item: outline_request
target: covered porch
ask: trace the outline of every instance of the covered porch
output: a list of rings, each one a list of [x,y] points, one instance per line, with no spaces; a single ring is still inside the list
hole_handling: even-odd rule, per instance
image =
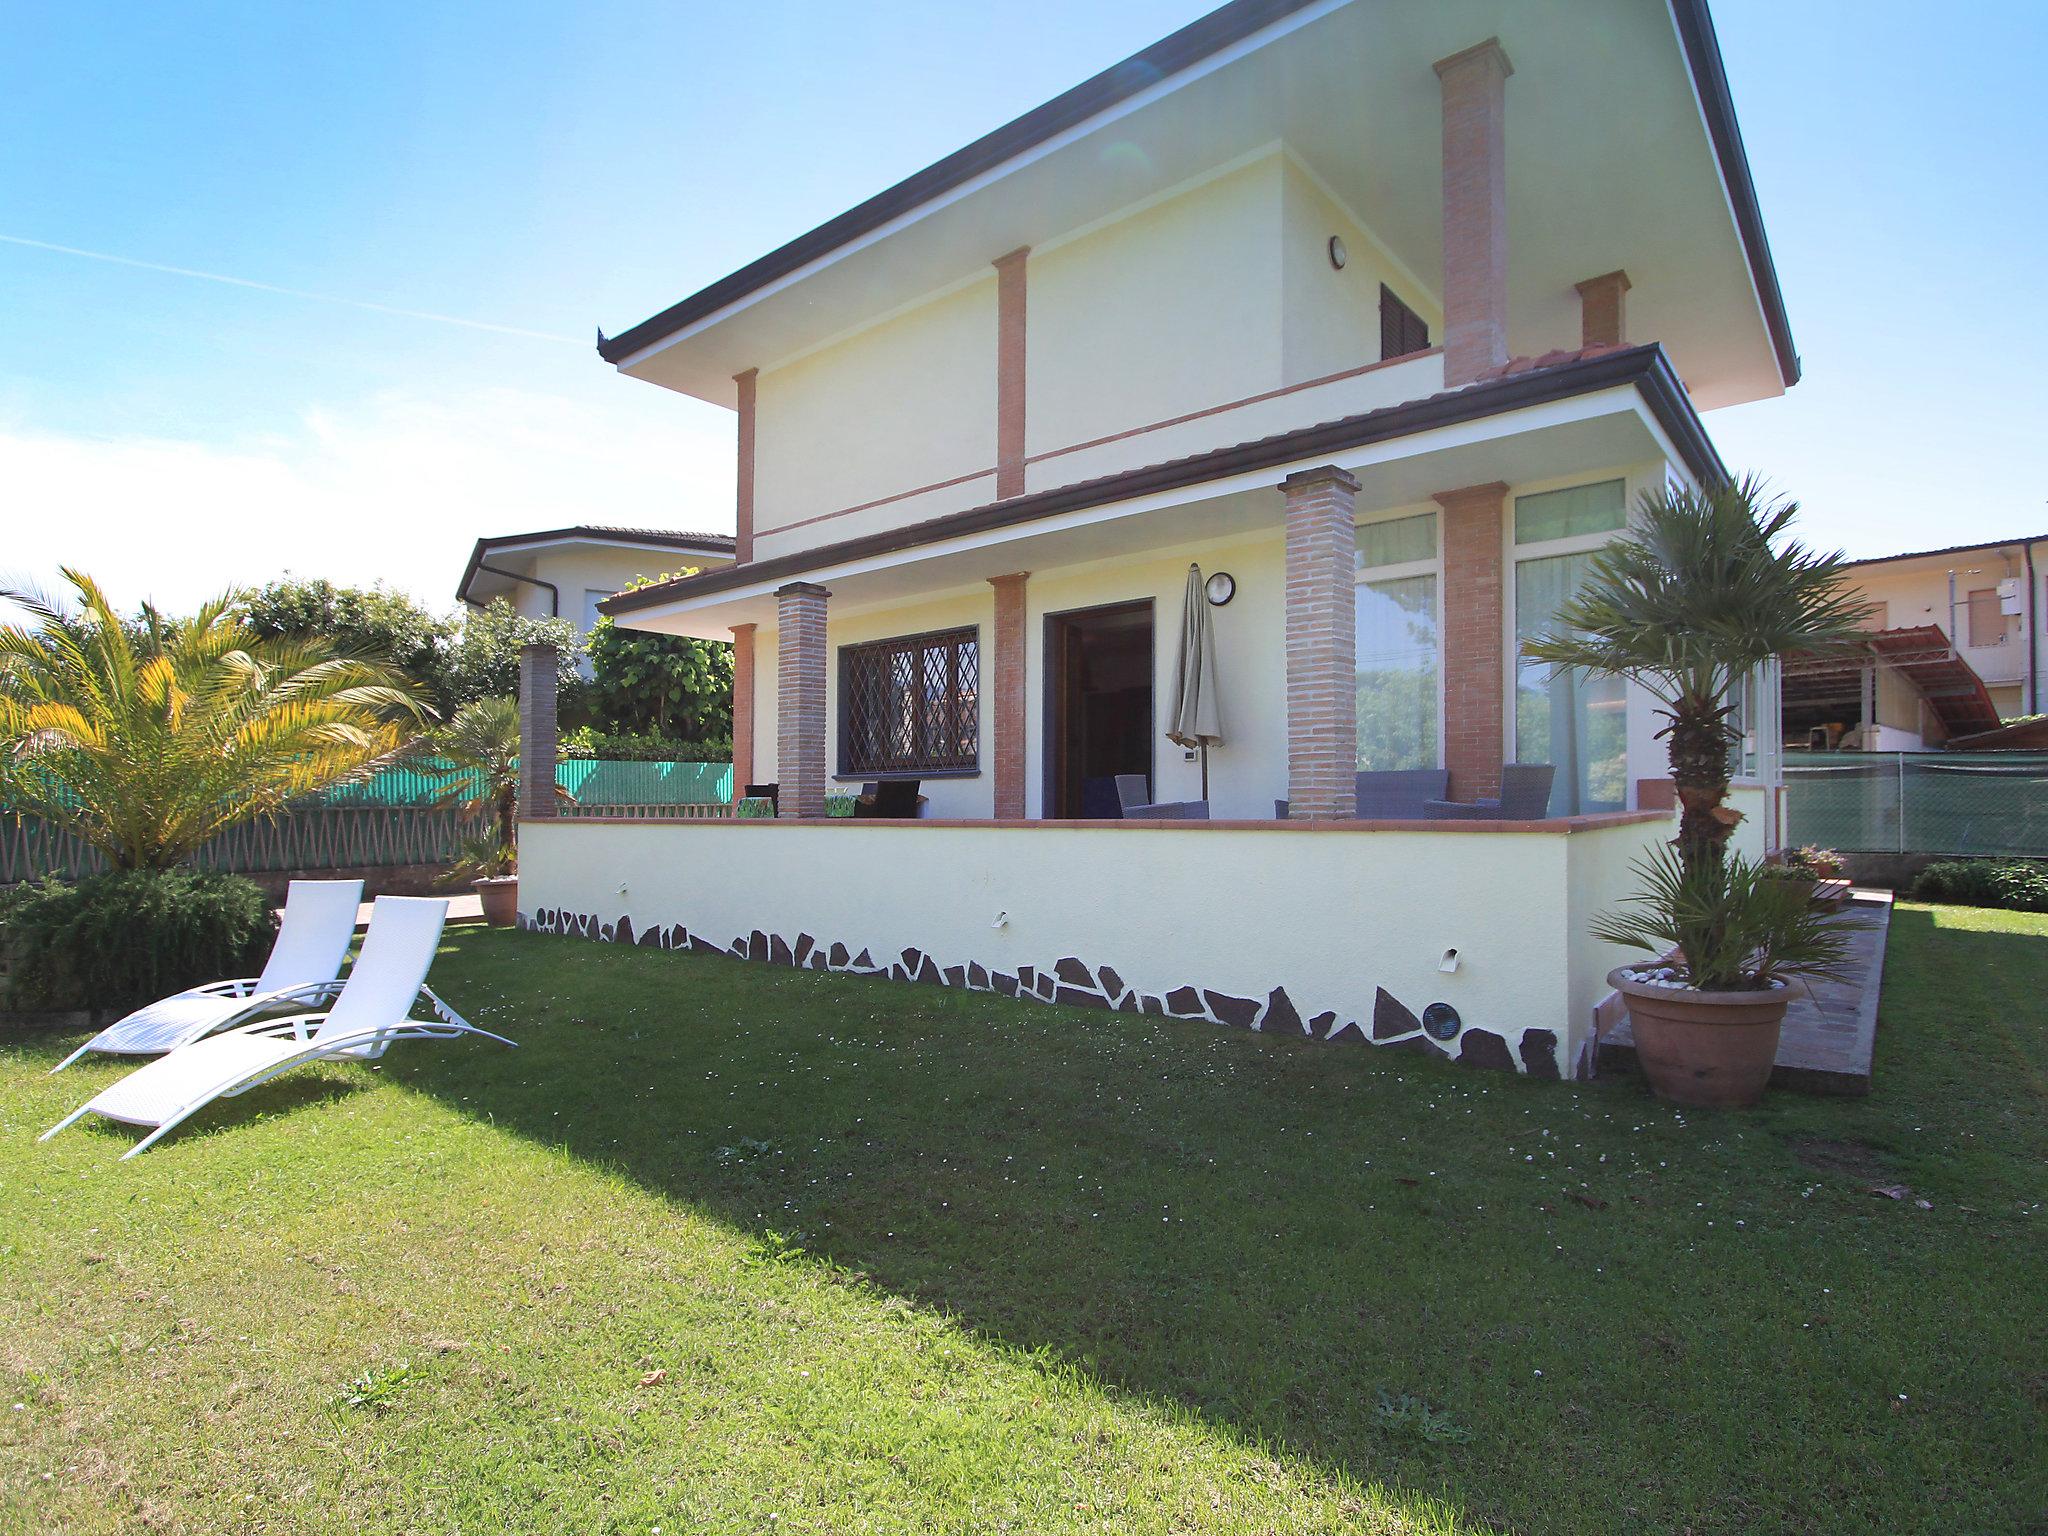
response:
[[[733,642],[735,649],[735,791],[772,784],[781,817],[817,819],[878,780],[917,779],[925,817],[950,821],[1114,818],[1118,776],[1142,777],[1148,802],[1204,802],[1211,819],[1324,821],[1355,817],[1354,773],[1440,768],[1455,802],[1497,795],[1504,762],[1556,765],[1548,817],[1634,810],[1638,781],[1663,771],[1650,708],[1616,683],[1554,675],[1518,662],[1519,639],[1546,624],[1597,548],[1619,531],[1637,494],[1699,469],[1655,406],[1661,351],[1644,347],[1566,364],[1299,432],[745,565],[611,600],[618,623]],[[1166,740],[1191,564],[1208,578],[1221,737],[1204,753]]]

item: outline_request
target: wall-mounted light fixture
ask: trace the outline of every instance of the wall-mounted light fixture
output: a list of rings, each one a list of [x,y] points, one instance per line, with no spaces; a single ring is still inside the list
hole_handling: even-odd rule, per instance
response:
[[[1327,246],[1329,259],[1334,269],[1343,270],[1349,258],[1347,248],[1341,236],[1331,235]]]

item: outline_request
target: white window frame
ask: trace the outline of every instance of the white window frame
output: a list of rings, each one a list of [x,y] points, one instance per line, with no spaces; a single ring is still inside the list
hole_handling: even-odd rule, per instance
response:
[[[1441,769],[1445,761],[1445,674],[1444,649],[1445,599],[1443,516],[1440,507],[1409,507],[1374,513],[1356,520],[1355,529],[1427,515],[1432,519],[1435,554],[1432,558],[1371,567],[1359,567],[1354,558],[1354,587],[1427,575],[1435,580],[1435,596],[1437,724],[1434,768]]]

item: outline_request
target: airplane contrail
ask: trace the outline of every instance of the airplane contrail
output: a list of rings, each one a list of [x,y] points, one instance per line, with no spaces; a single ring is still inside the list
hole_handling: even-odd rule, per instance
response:
[[[180,276],[323,303],[347,306],[397,317],[409,318],[560,344],[583,346],[588,342],[551,333],[399,307],[370,301],[312,292],[249,279],[73,247],[0,232],[0,242],[149,271]]]

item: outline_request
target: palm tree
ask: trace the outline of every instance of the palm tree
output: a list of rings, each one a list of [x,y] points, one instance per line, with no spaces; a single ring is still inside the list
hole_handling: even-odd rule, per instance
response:
[[[517,813],[520,781],[520,717],[517,699],[496,695],[463,706],[446,726],[430,738],[431,749],[445,766],[438,804],[458,806],[470,814],[489,814],[493,824],[493,833],[467,841],[450,878],[466,875],[498,876],[516,870]],[[559,785],[554,786],[557,798],[574,799]]]
[[[1523,644],[1523,654],[1553,666],[1627,678],[1647,688],[1659,702],[1681,816],[1677,848],[1686,869],[1720,863],[1739,814],[1726,805],[1735,735],[1729,724],[1735,684],[1761,665],[1788,652],[1830,649],[1853,641],[1873,612],[1844,582],[1842,556],[1817,553],[1783,537],[1797,516],[1797,503],[1768,496],[1757,476],[1695,490],[1673,487],[1643,494],[1632,530],[1594,555],[1589,576],[1543,636]]]
[[[137,620],[124,620],[92,578],[68,568],[62,574],[77,595],[76,613],[35,592],[0,589],[34,623],[0,627],[0,803],[84,840],[121,869],[167,869],[234,825],[281,811],[293,799],[367,772],[399,749],[426,712],[408,681],[379,661],[336,655],[325,640],[260,638],[235,614],[238,593],[221,596],[183,620],[146,608]]]

